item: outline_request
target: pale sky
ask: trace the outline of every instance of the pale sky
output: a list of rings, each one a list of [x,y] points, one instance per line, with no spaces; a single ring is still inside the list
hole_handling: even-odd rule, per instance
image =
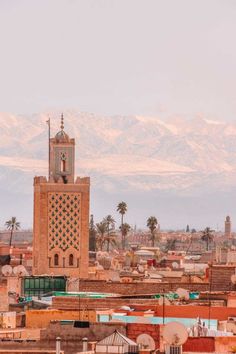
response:
[[[217,119],[234,120],[236,116],[236,0],[230,0],[4,0],[0,0],[0,110],[15,113],[30,113],[44,111],[50,109],[74,109],[108,115],[113,114],[170,115],[175,114],[190,116],[200,113]]]

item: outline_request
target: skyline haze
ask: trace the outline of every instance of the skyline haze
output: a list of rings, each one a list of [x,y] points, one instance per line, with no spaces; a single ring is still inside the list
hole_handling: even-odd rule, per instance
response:
[[[142,0],[91,0],[81,1],[68,0],[35,1],[25,0],[21,1],[0,1],[0,36],[2,52],[0,70],[1,81],[0,85],[1,107],[0,111],[11,112],[18,114],[28,114],[57,109],[73,109],[105,115],[160,115],[164,117],[175,114],[190,118],[199,113],[214,119],[234,120],[236,115],[236,102],[235,98],[236,84],[236,51],[233,45],[233,35],[236,31],[236,3],[232,0],[204,0],[194,1],[182,0],[176,1]]]

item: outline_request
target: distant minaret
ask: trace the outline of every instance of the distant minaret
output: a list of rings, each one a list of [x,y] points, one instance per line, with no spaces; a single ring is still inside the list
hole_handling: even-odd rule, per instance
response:
[[[225,222],[225,236],[227,239],[231,239],[232,238],[231,231],[231,223],[230,216],[227,216]]]

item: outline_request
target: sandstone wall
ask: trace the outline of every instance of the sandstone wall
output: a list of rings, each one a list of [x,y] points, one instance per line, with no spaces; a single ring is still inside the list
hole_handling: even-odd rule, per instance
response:
[[[127,283],[113,282],[109,282],[102,280],[80,280],[79,286],[79,290],[82,291],[100,292],[115,293],[123,295],[153,294],[177,290],[177,288],[181,288],[188,289],[192,291],[208,291],[209,287],[208,283],[163,283],[139,282]]]
[[[235,272],[235,266],[225,265],[220,265],[216,266],[211,267],[211,275],[210,279],[211,285],[211,290],[214,291],[220,291],[218,290],[227,291],[234,290],[234,286],[231,281],[231,276],[236,273]]]
[[[50,321],[71,320],[80,320],[85,321],[96,322],[96,312],[93,310],[84,311],[84,310],[79,311],[48,309],[44,310],[27,310],[26,313],[26,327],[29,328],[47,328],[50,323]]]

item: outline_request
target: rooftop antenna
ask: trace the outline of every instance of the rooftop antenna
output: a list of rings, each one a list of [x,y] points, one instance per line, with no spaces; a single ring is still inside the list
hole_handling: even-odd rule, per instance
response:
[[[50,177],[50,139],[51,131],[51,127],[50,116],[46,122],[48,125],[48,181]]]

